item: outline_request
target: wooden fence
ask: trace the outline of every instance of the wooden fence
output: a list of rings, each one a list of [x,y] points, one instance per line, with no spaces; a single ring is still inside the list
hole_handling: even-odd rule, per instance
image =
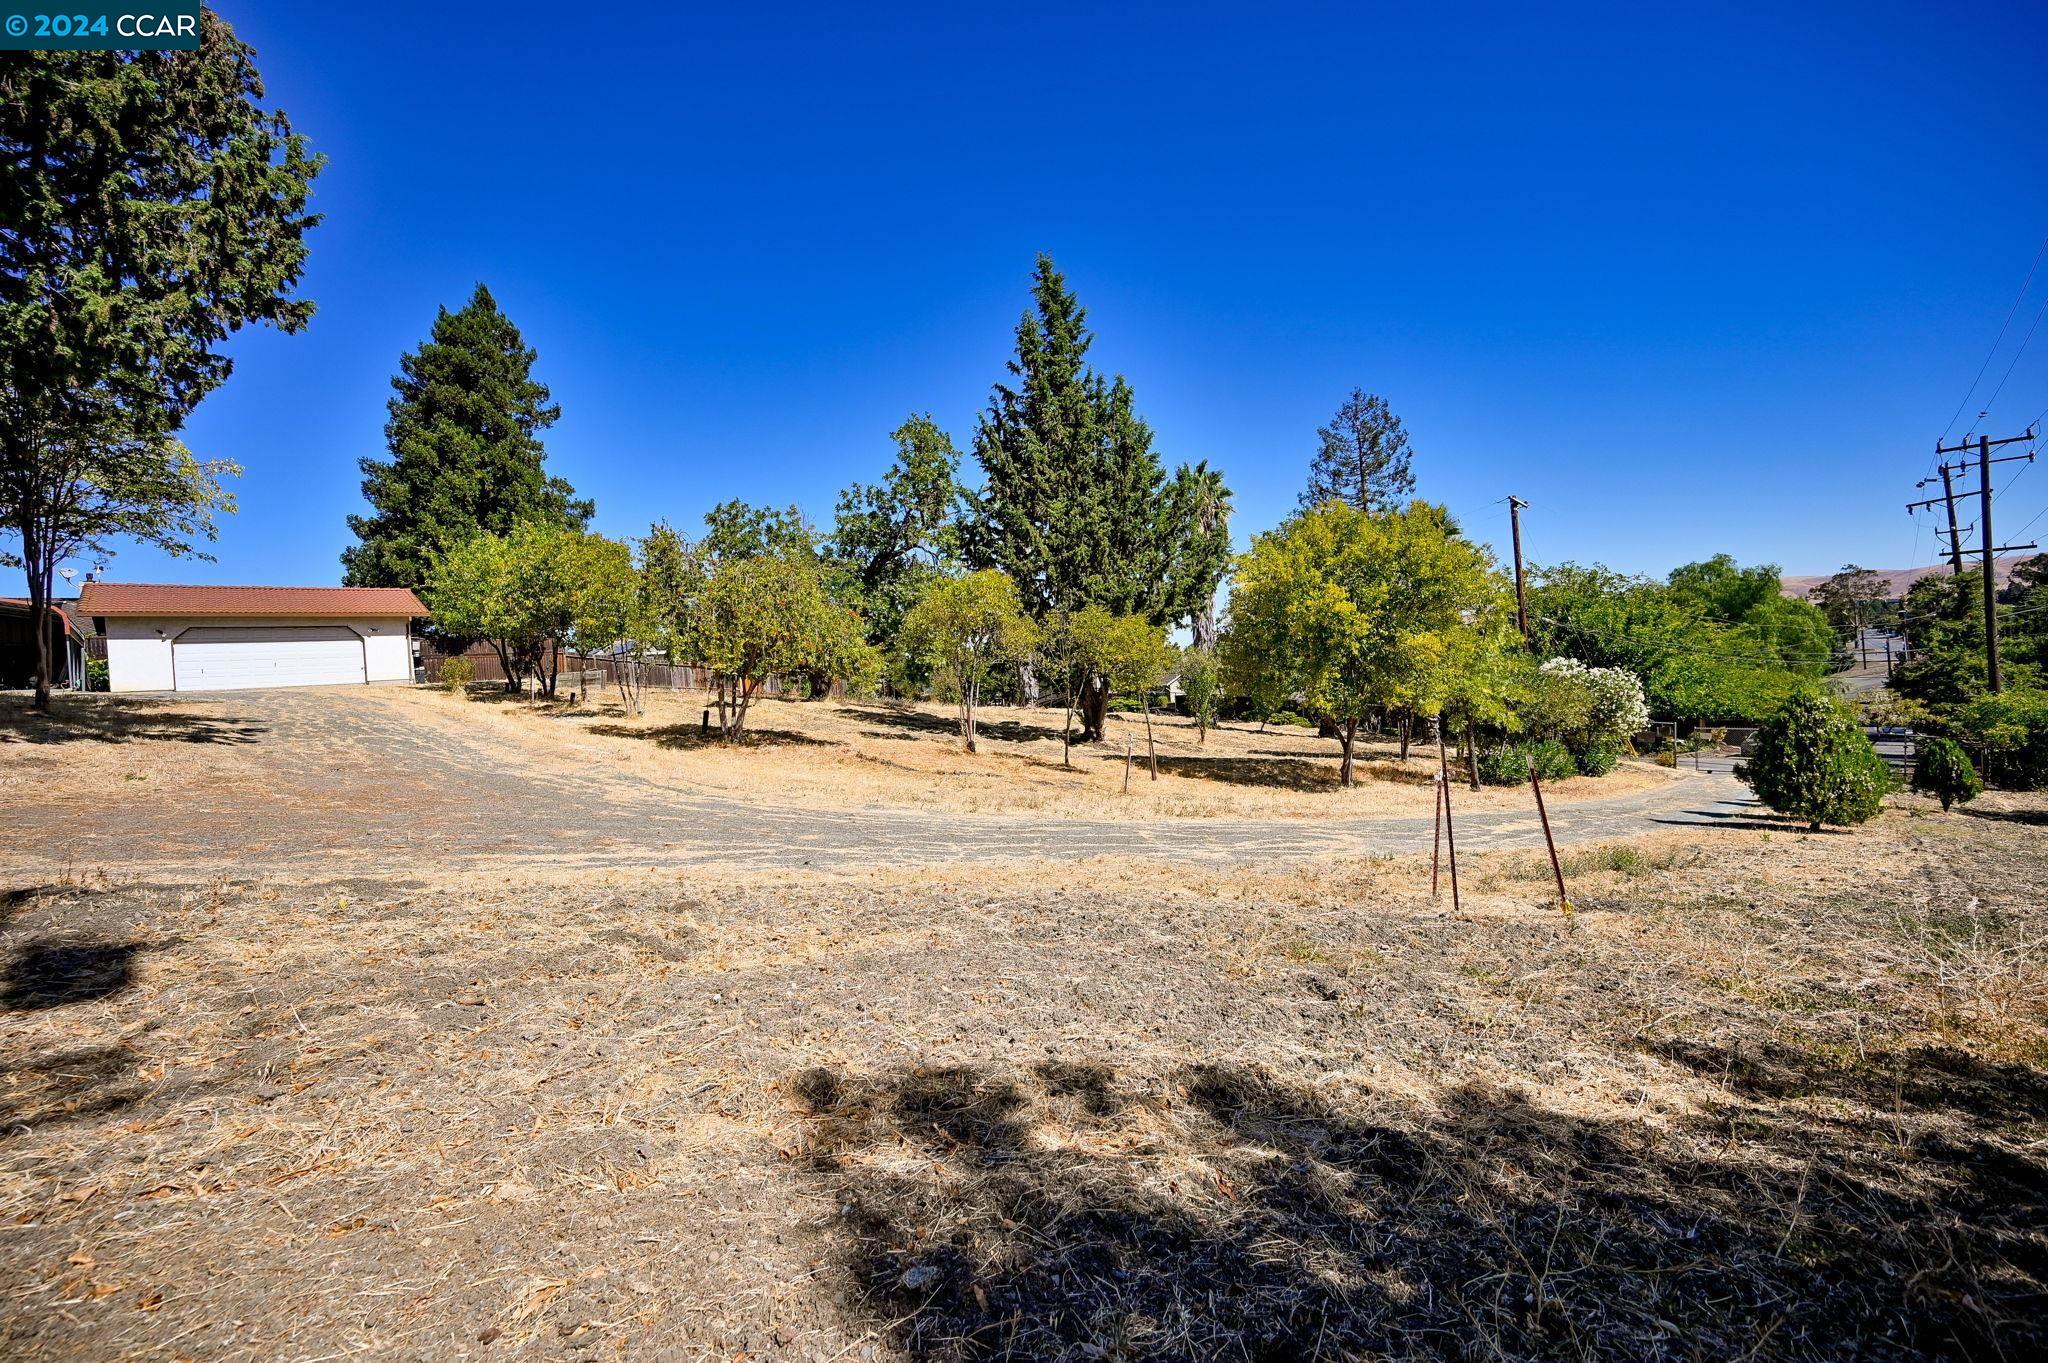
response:
[[[439,683],[445,663],[456,656],[468,659],[474,666],[475,681],[504,683],[507,679],[499,654],[488,644],[475,644],[458,654],[444,650],[430,640],[421,641],[421,663],[426,682]],[[596,689],[615,690],[619,660],[609,655],[583,655],[564,651],[560,657],[558,686],[571,686],[579,690]],[[648,690],[707,691],[713,688],[713,673],[701,667],[660,663],[640,664]],[[781,678],[770,676],[756,695],[779,696],[791,688]],[[835,682],[830,692],[834,695],[843,694],[843,685]]]

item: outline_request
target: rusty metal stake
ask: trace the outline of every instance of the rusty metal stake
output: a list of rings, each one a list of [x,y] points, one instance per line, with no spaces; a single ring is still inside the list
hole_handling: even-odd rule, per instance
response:
[[[1529,766],[1529,773],[1552,867],[1555,876],[1561,911],[1569,915],[1574,911],[1568,898],[1557,852],[1541,790],[1540,780],[1532,757]]]
[[[1443,819],[1447,846],[1454,912],[1461,912],[1461,906],[1456,856],[1454,824],[1449,789],[1448,764],[1440,729],[1436,740],[1439,753],[1439,783],[1443,792]]]
[[[1440,858],[1442,839],[1444,799],[1446,785],[1441,772],[1433,776],[1435,826],[1433,830],[1432,857],[1432,901],[1436,900],[1439,894]]]

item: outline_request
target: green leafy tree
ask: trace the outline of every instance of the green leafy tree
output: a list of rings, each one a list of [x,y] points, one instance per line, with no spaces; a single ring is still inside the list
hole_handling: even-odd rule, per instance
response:
[[[525,521],[582,529],[592,513],[592,503],[576,498],[568,482],[545,472],[546,451],[539,434],[560,417],[547,388],[532,376],[537,355],[481,283],[465,306],[455,313],[440,308],[427,342],[401,358],[384,430],[390,458],[362,458],[363,492],[372,514],[349,516],[348,524],[359,541],[342,552],[345,581],[358,586],[413,586],[424,582],[441,553],[480,534],[504,535]]]
[[[654,523],[637,547],[640,562],[633,634],[652,651],[676,666],[697,661],[696,645],[692,631],[696,609],[710,570],[706,558],[665,520]]]
[[[735,499],[716,505],[704,515],[707,532],[700,544],[701,551],[714,559],[727,560],[750,557],[779,556],[795,559],[814,559],[818,548],[817,534],[795,504],[782,509],[757,506]]]
[[[1164,684],[1176,660],[1176,651],[1170,644],[1163,629],[1139,615],[1115,617],[1104,637],[1099,663],[1103,691],[1107,694],[1137,695],[1144,717],[1151,780],[1159,779],[1151,707],[1152,693]]]
[[[1461,648],[1474,619],[1499,610],[1507,587],[1488,554],[1456,533],[1444,509],[1419,500],[1400,511],[1373,516],[1338,501],[1325,501],[1259,537],[1237,565],[1230,624],[1223,637],[1224,671],[1249,695],[1297,697],[1304,706],[1333,718],[1342,745],[1341,784],[1355,784],[1353,747],[1360,724],[1375,710],[1416,700],[1447,655]]]
[[[1086,366],[1091,339],[1083,310],[1049,257],[1040,256],[1034,277],[1034,305],[1019,322],[1011,382],[997,384],[976,433],[974,451],[984,476],[983,487],[967,496],[962,533],[964,555],[972,566],[1002,570],[1016,582],[1026,611],[1036,620],[1090,606],[1171,626],[1210,607],[1228,560],[1227,495],[1215,474],[1200,464],[1168,476],[1152,446],[1152,430],[1136,413],[1133,392],[1123,378],[1106,379]],[[1081,698],[1086,736],[1099,739],[1108,696],[1094,685]]]
[[[50,575],[56,564],[80,556],[108,556],[119,539],[149,545],[175,557],[212,558],[201,546],[215,539],[217,515],[235,511],[234,497],[223,488],[222,479],[241,473],[230,461],[200,461],[174,439],[156,434],[125,434],[118,428],[119,414],[112,414],[75,433],[68,429],[46,438],[33,465],[8,470],[29,481],[0,491],[0,498],[17,498],[30,508],[24,543],[34,542],[40,557],[35,560],[0,549],[0,564],[22,568],[43,584],[42,601],[31,605],[33,619],[48,619]],[[38,704],[48,702],[48,629],[37,630]]]
[[[1891,685],[1901,694],[1941,713],[1951,713],[1989,690],[1985,645],[1981,578],[1974,574],[1954,575],[1938,574],[1922,577],[1911,586],[1904,602],[1901,627],[1908,643],[1908,658],[1896,668]],[[2024,687],[2027,678],[2023,672],[2012,684]]]
[[[1995,694],[1981,694],[1956,710],[1951,724],[1954,731],[1977,747],[1983,756],[1983,775],[1999,788],[2024,790],[2048,788],[2048,689],[2018,688]]]
[[[751,705],[770,676],[799,674],[844,640],[833,633],[832,605],[826,597],[814,562],[780,553],[723,559],[715,564],[700,594],[690,629],[699,659],[712,673],[722,741],[732,743],[742,738]]]
[[[1706,560],[1686,564],[1672,571],[1667,580],[1674,599],[1704,618],[1730,624],[1740,622],[1762,603],[1781,596],[1781,571],[1778,565],[1765,563],[1744,568],[1730,554],[1723,553]]]
[[[1337,410],[1330,423],[1318,429],[1318,448],[1310,467],[1308,485],[1299,500],[1303,510],[1333,499],[1362,511],[1377,512],[1398,508],[1413,494],[1412,453],[1405,429],[1383,398],[1355,388]]]
[[[1205,747],[1207,732],[1215,723],[1221,691],[1221,670],[1214,649],[1191,645],[1181,651],[1178,662],[1178,672],[1181,689],[1186,699],[1189,713],[1198,726],[1198,746]]]
[[[1878,622],[1890,595],[1890,581],[1874,570],[1851,564],[1811,589],[1810,600],[1823,611],[1831,624],[1842,635],[1852,637],[1863,628]]]
[[[504,537],[479,534],[451,548],[441,556],[429,578],[424,595],[433,626],[444,638],[487,641],[498,655],[505,678],[505,691],[516,694],[524,677],[532,670],[538,640],[526,636],[524,620],[518,616],[512,582],[511,560]]]
[[[901,649],[918,660],[921,670],[940,678],[945,692],[958,702],[961,739],[967,752],[977,752],[977,712],[983,687],[994,669],[1030,657],[1039,643],[1040,630],[1025,613],[1015,582],[996,570],[982,570],[933,583],[904,616],[900,636]]]
[[[521,677],[532,674],[544,695],[554,697],[563,649],[571,644],[592,651],[609,651],[630,627],[636,580],[629,547],[621,543],[545,522],[534,521],[517,524],[507,536],[476,535],[443,555],[430,579],[426,600],[437,628],[449,637],[483,639],[492,644],[506,673],[508,691],[517,691]]]
[[[1983,783],[1960,745],[1944,737],[1929,737],[1919,744],[1911,786],[1914,791],[1938,798],[1945,813],[1956,803],[1967,804],[1983,793]]]
[[[880,484],[853,484],[840,494],[834,531],[825,553],[850,585],[846,592],[866,623],[870,643],[892,648],[904,614],[957,557],[957,529],[953,519],[960,494],[957,479],[959,451],[928,413],[912,416],[891,434],[898,452]]]
[[[1736,776],[1748,783],[1762,801],[1777,812],[1806,820],[1815,831],[1825,823],[1857,824],[1876,816],[1894,783],[1889,769],[1863,732],[1852,712],[1838,700],[1815,689],[1794,696],[1784,709],[1759,730],[1753,759],[1736,767]]]
[[[25,569],[32,616],[44,618],[56,568],[67,549],[127,537],[181,550],[206,537],[211,515],[232,508],[216,487],[226,465],[191,462],[171,440],[197,404],[232,372],[221,343],[251,322],[295,333],[309,321],[314,305],[293,295],[306,261],[306,235],[319,219],[305,208],[320,162],[281,113],[267,107],[252,51],[217,14],[207,13],[196,51],[43,51],[6,53],[0,60],[0,531],[20,541],[8,557]],[[38,645],[34,704],[49,705],[50,661],[45,640]]]
[[[1810,613],[1789,613],[1767,599],[1749,606],[1739,626],[1709,618],[1706,609],[1742,609],[1742,590],[1752,591],[1762,572],[1712,560],[1679,571],[1679,586],[1571,563],[1536,569],[1530,595],[1532,646],[1539,655],[1575,657],[1591,666],[1624,668],[1640,678],[1653,713],[1666,718],[1762,723],[1828,665],[1833,641],[1821,644]],[[1732,581],[1719,606],[1707,606],[1714,594],[1696,579],[1719,577],[1723,566]]]

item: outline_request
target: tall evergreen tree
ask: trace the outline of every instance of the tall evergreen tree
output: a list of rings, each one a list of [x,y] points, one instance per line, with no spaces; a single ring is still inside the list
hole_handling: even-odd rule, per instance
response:
[[[1370,513],[1391,510],[1404,504],[1416,486],[1410,467],[1412,452],[1403,426],[1383,398],[1355,388],[1327,425],[1318,429],[1319,446],[1310,468],[1308,486],[1299,499],[1304,510],[1334,499]]]
[[[306,212],[310,187],[322,163],[281,112],[267,106],[252,51],[218,15],[206,13],[197,51],[14,51],[0,54],[0,541],[20,540],[0,557],[25,569],[33,619],[45,620],[54,569],[76,547],[119,537],[187,549],[212,511],[230,509],[212,475],[176,445],[175,434],[198,403],[228,378],[233,363],[221,344],[244,326],[263,322],[296,333],[312,315],[313,304],[295,295],[316,215]],[[48,708],[50,671],[46,632],[37,628],[36,705]]]
[[[974,566],[999,568],[1015,580],[1028,613],[1042,621],[1055,613],[1095,606],[1169,626],[1188,620],[1212,601],[1228,559],[1216,546],[1219,534],[1227,547],[1227,490],[1207,467],[1181,468],[1170,479],[1152,447],[1152,430],[1135,411],[1134,393],[1121,376],[1108,380],[1088,367],[1086,314],[1048,255],[1038,257],[1031,307],[1020,320],[1011,383],[996,383],[973,444],[986,481],[969,499],[962,548]],[[1089,737],[1099,737],[1106,695],[1097,681],[1082,707]]]
[[[479,534],[507,535],[517,523],[537,520],[580,530],[594,511],[565,480],[544,472],[545,450],[539,434],[560,416],[547,388],[531,375],[537,355],[481,283],[466,306],[456,312],[440,309],[428,340],[401,360],[385,430],[390,459],[363,458],[363,492],[374,514],[349,516],[349,526],[361,542],[343,551],[346,583],[359,586],[417,586],[427,581],[440,554]]]

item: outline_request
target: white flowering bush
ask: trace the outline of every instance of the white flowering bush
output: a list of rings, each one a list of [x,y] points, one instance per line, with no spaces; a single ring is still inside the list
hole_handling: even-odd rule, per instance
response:
[[[1586,718],[1561,737],[1579,760],[1581,770],[1592,776],[1609,771],[1628,740],[1648,726],[1650,715],[1642,683],[1636,675],[1622,668],[1591,667],[1576,659],[1559,657],[1543,663],[1540,672],[1579,691],[1586,700]]]

